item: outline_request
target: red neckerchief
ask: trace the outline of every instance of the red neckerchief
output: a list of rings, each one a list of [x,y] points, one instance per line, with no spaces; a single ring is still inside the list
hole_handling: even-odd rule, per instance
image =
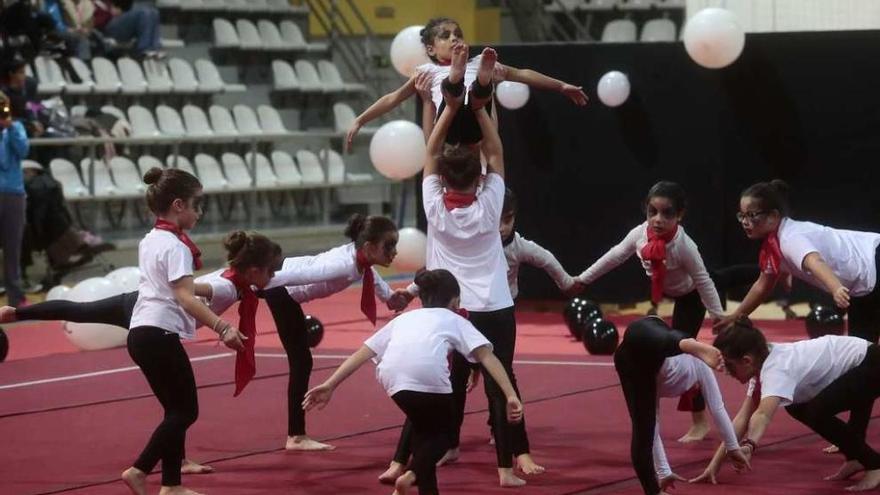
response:
[[[189,236],[177,225],[161,218],[157,218],[153,228],[160,230],[164,230],[172,233],[189,248],[193,258],[193,266],[196,271],[202,268],[201,253],[199,249]]]
[[[362,288],[362,294],[360,307],[364,315],[375,325],[377,320],[377,311],[375,297],[374,275],[370,264],[361,250],[356,250],[356,261],[358,269],[363,271]]]
[[[454,312],[465,319],[469,319],[469,311],[464,308],[459,308],[459,309]]]
[[[439,59],[434,63],[437,64],[435,65],[447,67],[445,66],[451,66],[451,59],[447,61],[443,61]]]
[[[464,193],[446,190],[443,194],[444,205],[448,211],[458,208],[463,208],[468,207],[476,201],[476,193]]]
[[[762,244],[759,255],[760,268],[761,272],[777,276],[780,272],[780,264],[782,256],[778,236],[778,230],[767,235]]]
[[[678,224],[672,230],[663,235],[657,235],[648,225],[647,230],[648,243],[641,250],[642,259],[651,263],[651,299],[655,304],[660,302],[663,297],[663,285],[666,273],[666,267],[665,263],[666,255],[666,244],[671,241],[677,233]]]
[[[223,272],[221,276],[231,281],[235,286],[240,296],[240,301],[238,309],[239,317],[238,329],[248,338],[243,341],[244,349],[237,352],[235,367],[235,387],[234,396],[238,396],[249,382],[255,375],[256,368],[255,361],[255,348],[256,324],[255,319],[259,300],[249,284],[243,281],[238,273],[234,269],[230,268]]]

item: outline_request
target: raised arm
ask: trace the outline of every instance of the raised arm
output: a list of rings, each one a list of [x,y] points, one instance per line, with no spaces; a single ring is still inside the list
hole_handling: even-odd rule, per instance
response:
[[[432,87],[432,74],[426,71],[416,75],[414,79],[414,87],[419,96],[422,101],[422,127],[426,143],[431,135],[436,117],[436,109],[433,102],[431,93]]]
[[[439,118],[433,128],[428,140],[426,148],[426,163],[422,174],[426,177],[438,173],[438,167],[436,158],[442,151],[446,136],[453,119],[461,104],[461,98],[454,98],[444,93],[444,98],[446,105]]]
[[[487,173],[498,173],[503,179],[505,171],[504,167],[503,148],[497,128],[484,107],[474,111],[482,133],[482,149],[487,161]]]
[[[575,86],[530,69],[520,69],[508,66],[505,66],[501,72],[506,80],[520,82],[536,88],[557,91],[563,94],[573,101],[577,105],[582,106],[587,104],[588,99],[581,86]]]
[[[399,88],[381,97],[357,117],[348,132],[346,138],[346,150],[350,150],[353,140],[360,128],[375,119],[387,113],[395,108],[415,93],[414,77],[411,78]]]

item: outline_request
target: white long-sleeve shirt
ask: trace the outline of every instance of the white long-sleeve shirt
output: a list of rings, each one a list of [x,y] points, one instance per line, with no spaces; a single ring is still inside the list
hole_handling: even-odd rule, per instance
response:
[[[725,408],[721,394],[713,371],[701,360],[691,355],[682,354],[666,359],[657,376],[657,385],[658,397],[679,397],[695,385],[699,384],[707,408],[722,437],[726,448],[732,450],[739,448],[738,441],[731,421]],[[654,436],[653,453],[656,473],[660,479],[669,476],[672,472],[667,460],[660,435],[659,420],[659,399]]]
[[[508,267],[507,273],[508,283],[512,297],[516,298],[518,294],[518,273],[520,264],[525,263],[544,270],[554,281],[560,289],[565,290],[569,288],[575,283],[575,279],[568,274],[552,253],[536,243],[522,237],[518,232],[514,232],[514,239],[503,248]]]
[[[285,286],[293,299],[300,303],[329,296],[345,289],[354,283],[363,280],[363,274],[358,270],[354,243],[349,243],[316,255],[286,258],[283,262],[282,268],[269,283],[266,288]],[[373,273],[377,299],[383,302],[387,301],[393,293],[390,287],[373,267]]]
[[[724,313],[717,290],[706,269],[696,244],[686,233],[680,225],[676,234],[666,245],[666,258],[665,263],[667,270],[664,281],[664,294],[674,298],[688,294],[696,288],[704,305],[712,317],[721,317]],[[648,276],[652,274],[651,263],[642,259],[641,251],[647,243],[647,222],[644,222],[630,231],[622,242],[613,247],[576,278],[581,283],[590,284],[628,259],[634,254],[638,256]]]

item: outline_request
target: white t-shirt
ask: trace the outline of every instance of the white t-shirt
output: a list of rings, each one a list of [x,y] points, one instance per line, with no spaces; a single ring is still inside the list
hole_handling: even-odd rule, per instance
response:
[[[179,305],[172,290],[171,283],[182,278],[193,274],[193,258],[189,248],[172,233],[164,230],[153,229],[139,242],[139,267],[141,272],[138,289],[139,295],[133,310],[129,329],[141,326],[152,326],[179,334],[182,338],[191,339],[195,338],[195,319]]]
[[[457,351],[472,362],[477,362],[471,353],[477,348],[485,345],[492,349],[491,343],[466,319],[446,308],[423,308],[404,313],[394,319],[364,342],[375,354],[377,378],[390,397],[401,390],[447,394],[452,392],[449,376],[448,356],[451,351]]]
[[[300,303],[315,299],[323,298],[339,292],[358,282],[363,280],[363,274],[358,271],[355,244],[351,242],[316,255],[287,258],[283,261],[282,268],[270,282],[267,288],[286,285],[289,293],[293,299]],[[387,301],[391,296],[393,292],[389,286],[373,267],[375,293],[378,299],[383,302]],[[304,285],[287,285],[291,283],[305,281],[309,279],[317,282]],[[295,276],[301,274],[302,278]]]
[[[415,69],[417,73],[428,72],[431,76],[432,83],[431,90],[432,100],[436,109],[440,109],[440,105],[443,101],[442,90],[442,81],[448,77],[451,65],[439,65],[435,63],[428,63],[419,66]],[[468,61],[466,66],[463,80],[465,87],[465,98],[468,99],[467,90],[477,77],[482,55],[478,55]],[[503,81],[504,68],[501,64],[496,62],[495,69],[493,75],[493,82]]]
[[[691,355],[683,354],[665,359],[657,377],[658,391],[658,397],[679,397],[694,386],[698,384],[705,400],[707,408],[712,417],[722,437],[727,450],[738,449],[738,441],[731,421],[728,415],[713,371],[701,360]],[[659,431],[659,406],[658,410],[653,449],[655,467],[658,477],[663,478],[669,476],[672,472],[667,460]]]
[[[522,237],[518,232],[514,232],[514,239],[503,248],[508,267],[507,277],[512,299],[518,295],[518,271],[521,263],[525,263],[544,270],[554,281],[560,289],[565,290],[571,287],[575,281],[565,270],[552,253],[536,243]]]
[[[772,344],[769,354],[763,364],[760,375],[761,385],[761,398],[774,396],[780,398],[780,405],[798,404],[810,401],[832,382],[851,369],[857,366],[864,360],[870,342],[856,337],[827,335],[820,338],[789,343]]]
[[[665,262],[667,270],[664,281],[664,294],[674,298],[688,294],[696,288],[703,304],[713,317],[722,317],[724,313],[716,288],[706,269],[696,244],[686,233],[683,227],[679,225],[676,235],[666,244],[666,258]],[[584,284],[590,284],[628,259],[634,254],[638,256],[648,276],[652,273],[651,263],[642,259],[641,251],[648,242],[646,221],[630,231],[622,242],[612,248],[576,278]]]
[[[803,270],[803,260],[810,253],[817,252],[854,297],[870,294],[876,283],[876,250],[880,242],[880,234],[869,232],[836,229],[805,221],[797,221],[787,217],[782,220],[778,230],[779,243],[782,254],[782,269],[802,280],[825,291],[824,285],[811,273]]]
[[[469,207],[447,210],[444,204],[442,183],[439,175],[433,174],[423,178],[423,204],[428,222],[426,257],[426,268],[430,270],[443,268],[450,271],[458,280],[461,290],[461,306],[469,311],[489,312],[510,307],[513,303],[506,277],[507,267],[499,233],[501,211],[505,190],[503,177],[491,172],[486,179],[483,190],[478,193],[476,200]]]

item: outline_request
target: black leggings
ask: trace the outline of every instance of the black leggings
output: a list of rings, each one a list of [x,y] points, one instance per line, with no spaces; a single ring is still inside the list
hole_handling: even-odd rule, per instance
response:
[[[445,142],[453,145],[462,144],[474,144],[479,143],[482,139],[482,132],[478,122],[474,113],[471,109],[469,100],[467,105],[457,111],[450,126],[446,136]],[[445,101],[442,101],[437,111],[437,117],[438,119],[445,107]],[[492,99],[485,106],[487,112],[491,113],[492,107]]]
[[[880,335],[880,289],[876,286],[880,285],[880,246],[875,253],[875,268],[877,275],[875,286],[871,293],[858,297],[853,297],[848,311],[848,334],[854,336],[862,338],[876,344]]]
[[[816,397],[805,403],[788,405],[786,409],[792,417],[805,424],[825,439],[838,447],[848,460],[858,460],[867,470],[880,469],[880,455],[866,443],[867,422],[861,423],[859,418],[866,414],[869,418],[874,401],[880,394],[880,346],[873,344],[868,347],[865,358],[859,365],[843,374],[825,388]],[[849,422],[845,423],[835,415],[846,410],[851,410]]]
[[[127,348],[134,362],[141,368],[152,390],[164,409],[164,418],[154,431],[149,441],[133,466],[145,473],[149,473],[161,459],[162,463],[162,486],[180,486],[181,478],[180,470],[184,451],[185,438],[188,427],[194,423],[198,416],[198,403],[196,387],[192,368],[188,357],[177,334],[153,326],[142,326],[131,329],[128,335]]]
[[[81,323],[100,323],[114,325],[128,329],[130,325],[131,316],[139,293],[135,291],[91,302],[75,302],[63,300],[46,301],[16,309],[16,320],[60,320]]]
[[[451,418],[448,412],[452,407],[452,395],[409,391],[401,391],[393,394],[392,399],[405,414],[411,430],[412,458],[409,469],[415,473],[420,495],[431,495],[439,493],[437,485],[436,472],[436,464],[442,457],[449,447],[449,431],[451,427]]]
[[[306,394],[313,365],[312,355],[309,346],[304,314],[299,303],[291,298],[285,287],[278,287],[262,293],[271,311],[281,341],[288,358],[289,372],[289,378],[287,394],[288,408],[288,436],[294,436],[305,435],[305,413],[302,408],[302,403]]]
[[[614,361],[631,419],[632,426],[631,457],[634,468],[646,495],[657,495],[660,491],[652,455],[656,420],[657,396],[657,376],[665,358],[681,354],[679,345],[682,340],[688,338],[684,333],[670,328],[661,318],[649,317],[633,322],[625,332],[623,340],[614,355]]]
[[[492,430],[495,435],[495,441],[497,464],[499,468],[512,468],[514,457],[530,452],[530,448],[524,420],[516,424],[509,424],[506,415],[506,398],[498,383],[484,370],[483,379],[485,392],[489,401],[492,418]],[[494,353],[502,364],[518,396],[520,396],[512,366],[515,347],[516,325],[514,307],[490,312],[469,312],[469,320],[492,344]],[[464,357],[457,353],[453,353],[450,374],[450,379],[453,391],[449,448],[458,447],[460,442],[460,432],[463,421],[467,393],[466,388],[472,366]],[[412,426],[408,420],[404,425],[394,457],[395,461],[405,465],[409,458],[411,446]]]

